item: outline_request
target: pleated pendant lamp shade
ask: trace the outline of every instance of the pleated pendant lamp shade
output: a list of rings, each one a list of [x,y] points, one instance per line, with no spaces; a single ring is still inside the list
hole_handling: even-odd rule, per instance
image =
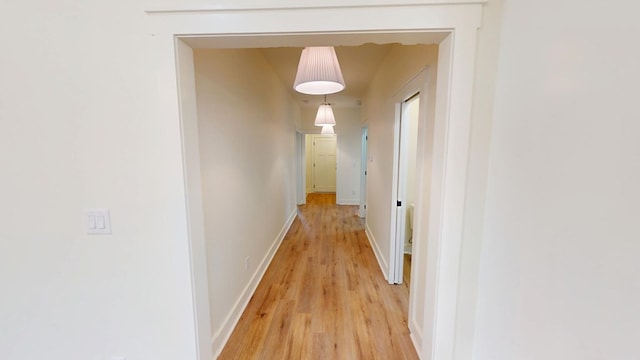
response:
[[[336,123],[334,115],[330,104],[324,103],[319,106],[317,114],[314,123],[315,126],[334,126]]]
[[[335,134],[334,129],[334,127],[329,125],[325,125],[323,126],[322,127],[321,134],[326,135],[331,134]]]
[[[294,89],[301,93],[313,95],[332,94],[341,91],[345,88],[345,84],[334,47],[329,47],[305,47],[301,55],[294,84]]]

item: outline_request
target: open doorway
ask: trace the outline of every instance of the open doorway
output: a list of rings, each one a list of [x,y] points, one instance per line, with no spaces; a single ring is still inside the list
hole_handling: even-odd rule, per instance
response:
[[[209,302],[206,273],[203,269],[202,252],[198,251],[204,241],[202,233],[202,210],[198,198],[199,167],[196,156],[191,156],[197,140],[197,132],[193,131],[196,120],[195,104],[189,96],[194,76],[193,68],[189,60],[193,48],[240,46],[254,47],[253,41],[259,41],[262,46],[268,41],[274,46],[302,39],[309,33],[323,37],[323,43],[332,42],[326,39],[332,36],[342,36],[341,31],[351,35],[368,28],[363,34],[377,37],[384,42],[391,40],[397,41],[402,34],[419,37],[442,34],[436,41],[439,47],[437,96],[434,104],[436,125],[433,158],[438,160],[434,163],[433,175],[434,189],[429,217],[434,225],[428,229],[429,251],[423,246],[419,250],[431,265],[423,272],[426,279],[426,289],[411,292],[421,298],[413,302],[410,318],[411,336],[425,358],[448,358],[454,347],[456,310],[457,296],[460,259],[458,250],[461,244],[461,224],[467,165],[468,141],[476,34],[480,24],[481,4],[469,4],[454,7],[443,5],[424,5],[371,7],[369,20],[351,27],[353,12],[363,10],[346,7],[334,8],[325,10],[337,14],[321,24],[301,20],[309,17],[286,17],[296,11],[313,11],[306,9],[241,9],[234,13],[236,27],[230,28],[227,22],[210,21],[215,12],[210,10],[162,8],[147,10],[152,17],[158,63],[158,77],[162,96],[167,98],[158,113],[162,121],[173,122],[177,113],[180,117],[187,213],[189,263],[193,284],[193,293],[196,319],[195,330],[198,335],[199,358],[212,358],[206,354],[215,351],[225,338],[227,327],[215,330],[212,338],[206,334],[212,329],[206,309]],[[404,13],[421,14],[408,18],[388,14]],[[282,17],[289,18],[288,30],[282,30]],[[254,20],[257,15],[264,20],[257,26]],[[236,317],[235,313],[228,317],[232,322]],[[178,93],[179,102],[174,101]]]
[[[402,200],[402,207],[401,211],[403,219],[398,223],[401,236],[397,241],[402,243],[403,260],[399,264],[402,268],[402,274],[401,281],[408,284],[410,283],[412,257],[414,238],[414,221],[415,205],[418,199],[417,196],[417,155],[419,108],[420,104],[419,92],[402,102],[400,116],[401,121],[400,132],[400,151],[401,164],[398,175],[399,181],[398,192],[403,189]]]
[[[364,127],[362,130],[361,141],[361,157],[360,190],[359,209],[358,214],[360,218],[366,218],[366,185],[367,181],[366,178],[368,173],[367,170],[367,165],[368,159],[367,152],[368,132],[368,128]]]
[[[410,284],[411,269],[414,240],[414,224],[415,208],[419,198],[418,192],[417,154],[420,105],[420,92],[405,94],[402,100],[398,105],[398,115],[396,121],[395,148],[395,164],[394,168],[396,181],[394,188],[394,196],[396,203],[392,212],[393,216],[392,223],[395,227],[391,240],[395,255],[395,265],[389,282],[399,284],[403,283]]]

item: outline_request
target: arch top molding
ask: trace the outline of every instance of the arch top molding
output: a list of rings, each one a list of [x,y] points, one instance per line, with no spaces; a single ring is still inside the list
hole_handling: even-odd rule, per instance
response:
[[[364,32],[448,31],[465,29],[476,30],[481,26],[482,7],[487,0],[428,0],[424,1],[395,3],[388,0],[348,1],[339,5],[336,0],[331,0],[321,5],[314,4],[309,0],[283,7],[281,2],[258,3],[247,1],[240,2],[234,6],[221,4],[214,6],[198,6],[184,5],[148,8],[146,12],[149,17],[151,32],[155,35],[184,36],[217,36],[251,34],[292,34]]]
[[[321,5],[315,0],[305,0],[273,1],[269,2],[252,0],[225,0],[209,3],[206,1],[180,2],[173,3],[169,1],[149,3],[145,8],[145,12],[149,14],[178,13],[196,13],[259,10],[331,9],[340,8],[389,7],[424,6],[463,5],[484,4],[489,0],[429,0],[405,1],[375,0],[325,0]]]

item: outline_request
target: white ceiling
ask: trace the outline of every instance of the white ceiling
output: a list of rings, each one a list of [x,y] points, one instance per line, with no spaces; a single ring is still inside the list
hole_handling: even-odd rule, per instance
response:
[[[263,54],[281,80],[290,90],[292,97],[303,107],[317,107],[323,100],[322,96],[301,94],[293,90],[293,84],[301,51],[306,46],[335,46],[337,56],[341,66],[346,85],[346,89],[339,93],[328,95],[326,100],[335,107],[358,107],[372,78],[381,62],[394,45],[438,44],[447,34],[442,32],[395,32],[389,33],[316,34],[274,35],[247,35],[216,37],[186,37],[181,39],[193,48],[258,48]]]

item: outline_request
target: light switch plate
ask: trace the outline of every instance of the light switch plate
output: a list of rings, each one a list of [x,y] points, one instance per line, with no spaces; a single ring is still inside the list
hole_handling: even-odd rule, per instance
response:
[[[109,209],[105,208],[89,208],[84,210],[85,227],[88,234],[112,234],[110,218]]]

